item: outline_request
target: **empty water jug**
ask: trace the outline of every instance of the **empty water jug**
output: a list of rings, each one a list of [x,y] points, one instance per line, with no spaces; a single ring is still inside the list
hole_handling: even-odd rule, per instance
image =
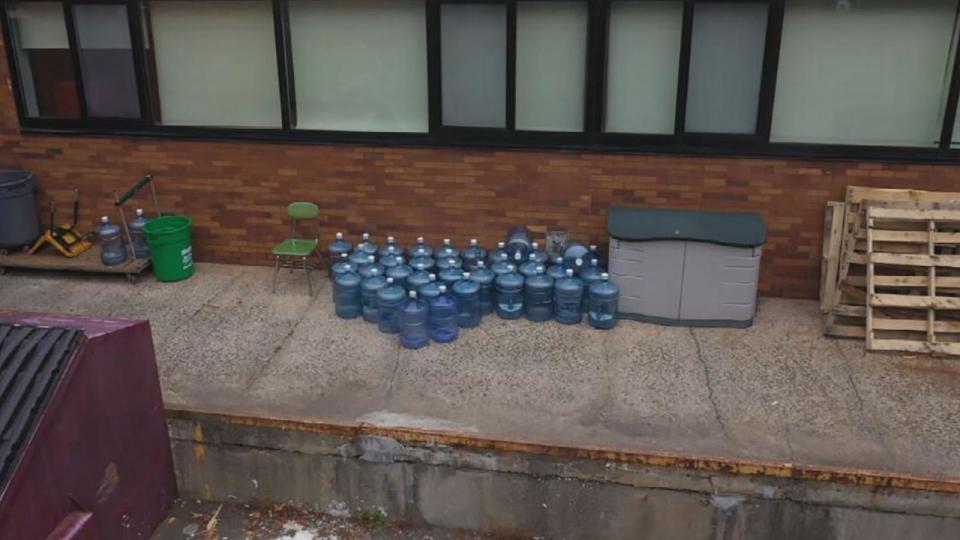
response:
[[[379,319],[378,302],[377,292],[387,284],[386,278],[378,270],[374,269],[370,276],[362,279],[361,284],[361,295],[362,309],[364,320],[371,323],[378,323]]]
[[[104,265],[111,266],[122,264],[127,258],[126,246],[122,235],[122,231],[120,227],[110,222],[107,216],[101,217],[101,224],[97,231],[99,238],[101,253],[101,260]]]
[[[532,242],[531,246],[531,250],[528,256],[528,260],[532,258],[534,260],[539,264],[545,267],[549,261],[549,256],[546,251],[541,250],[538,242]]]
[[[525,226],[517,226],[508,232],[506,244],[506,250],[510,257],[517,261],[516,255],[519,253],[519,261],[526,260],[527,256],[531,249],[533,240],[530,230]]]
[[[527,320],[536,322],[549,321],[553,316],[553,308],[554,280],[544,273],[544,267],[541,265],[537,267],[537,272],[533,276],[526,278],[524,288],[524,308]]]
[[[397,257],[398,265],[386,269],[386,277],[392,277],[397,284],[404,288],[408,288],[407,281],[409,277],[413,272],[412,268],[403,262],[404,261],[402,257]]]
[[[502,275],[507,273],[512,272],[517,268],[509,261],[508,257],[505,253],[501,255],[501,259],[492,265],[491,270],[496,276]]]
[[[357,249],[352,252],[349,256],[349,261],[357,268],[363,265],[368,264],[369,258],[373,256],[369,254],[362,250]]]
[[[530,253],[527,261],[519,266],[519,271],[524,278],[528,278],[533,276],[537,274],[537,269],[543,266],[537,262],[534,253]]]
[[[583,311],[586,313],[590,287],[601,279],[602,272],[599,267],[599,260],[593,257],[589,262],[584,264],[580,272],[579,277],[583,283],[584,289],[583,302]]]
[[[385,274],[385,268],[380,264],[375,262],[375,257],[372,255],[368,255],[366,262],[358,267],[358,272],[363,279],[369,277],[375,273],[382,276]]]
[[[458,306],[458,325],[462,328],[474,327],[478,325],[481,319],[481,311],[479,298],[480,286],[477,282],[471,279],[471,273],[465,272],[462,279],[453,284],[452,290],[457,300]]]
[[[453,245],[450,239],[446,238],[447,239],[443,239],[443,243],[441,247],[436,250],[435,254],[437,259],[450,258],[459,258],[460,252]]]
[[[363,233],[361,239],[362,241],[355,247],[356,251],[360,251],[365,253],[368,255],[376,255],[378,250],[376,245],[373,241],[369,233]]]
[[[444,257],[442,258],[438,258],[436,262],[436,268],[440,271],[450,268],[462,268],[462,260],[458,257]]]
[[[136,217],[130,222],[129,227],[135,257],[141,259],[150,257],[150,250],[143,227],[150,221],[145,215],[143,209],[136,209]]]
[[[330,267],[333,274],[334,283],[336,283],[336,277],[345,273],[355,273],[355,267],[349,262],[347,254],[341,254],[341,260]],[[333,287],[333,296],[335,302],[336,300],[336,287]]]
[[[557,257],[554,264],[548,267],[547,274],[555,280],[561,279],[566,277],[566,269],[563,263],[562,257]]]
[[[582,244],[573,241],[572,243],[568,244],[564,253],[564,264],[566,268],[573,269],[575,274],[578,274],[582,267],[584,258],[589,254],[588,248]]]
[[[411,260],[417,257],[431,257],[433,254],[433,250],[430,246],[426,244],[423,237],[418,237],[415,244],[408,248],[408,255]]]
[[[432,257],[428,256],[418,256],[410,260],[410,266],[417,270],[429,271],[435,268],[436,263]]]
[[[334,283],[334,292],[335,312],[337,316],[346,319],[352,319],[357,317],[362,313],[361,292],[361,282],[362,278],[357,273],[351,272],[346,272],[336,276]]]
[[[453,284],[462,279],[463,279],[464,273],[462,269],[458,267],[449,267],[440,271],[438,275],[440,282],[447,286],[450,291]]]
[[[459,332],[457,306],[456,298],[452,295],[448,293],[445,285],[439,285],[438,290],[439,294],[430,300],[430,311],[429,316],[431,335],[433,341],[440,343],[446,343],[451,342],[457,339]]]
[[[496,276],[493,272],[487,269],[483,261],[479,261],[476,269],[471,274],[471,279],[477,282],[480,285],[479,298],[481,313],[485,315],[492,313],[494,309],[494,280]]]
[[[439,289],[440,283],[436,281],[436,275],[431,273],[429,276],[429,281],[418,289],[418,294],[424,301],[428,302],[438,295],[439,295]]]
[[[565,278],[556,281],[554,289],[554,301],[555,319],[559,322],[565,324],[578,324],[582,319],[582,298],[584,293],[582,281],[579,278],[575,277],[572,269],[567,269]]]
[[[405,298],[405,291],[400,285],[396,284],[393,278],[388,277],[386,280],[386,285],[377,291],[378,326],[380,331],[386,333],[399,333],[399,315],[398,310]]]
[[[340,261],[342,255],[349,255],[352,249],[352,244],[344,239],[344,234],[341,232],[337,232],[335,236],[335,240],[328,245],[327,252],[329,256],[329,260],[335,264]],[[333,272],[331,263],[331,276],[335,275]]]
[[[417,292],[412,290],[408,292],[408,299],[401,306],[399,310],[400,340],[402,346],[409,349],[417,349],[429,344],[430,336],[428,324],[429,309],[426,303],[417,297]]]
[[[486,256],[486,251],[478,246],[478,241],[475,239],[470,239],[470,246],[461,253],[461,257],[463,261],[463,268],[468,271],[472,271],[477,267],[477,263],[483,261]]]
[[[518,273],[514,272],[510,272],[498,276],[495,281],[496,295],[496,303],[495,310],[498,316],[504,319],[517,319],[523,316],[523,290],[524,278]]]
[[[506,251],[505,246],[505,242],[498,242],[497,248],[489,252],[487,262],[488,266],[491,266],[497,262],[503,259],[504,256],[509,257]]]
[[[399,264],[403,264],[403,260],[402,256],[396,255],[385,255],[379,259],[379,263],[385,268],[392,268],[399,265]]]
[[[382,257],[398,256],[403,254],[403,248],[395,242],[395,238],[392,236],[387,236],[387,243],[378,249],[378,253],[379,257],[384,258]]]
[[[408,290],[418,291],[422,285],[430,282],[429,276],[431,275],[427,272],[422,270],[414,270],[406,279],[406,286]]]
[[[588,321],[591,326],[598,329],[610,329],[617,325],[618,316],[619,288],[615,283],[609,281],[608,273],[602,273],[600,280],[591,285],[588,295]]]

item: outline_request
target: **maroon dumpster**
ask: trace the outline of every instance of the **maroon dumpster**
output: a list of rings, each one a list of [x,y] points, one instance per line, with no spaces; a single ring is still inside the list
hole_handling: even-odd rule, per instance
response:
[[[168,511],[177,491],[149,323],[67,316],[0,312],[0,535],[3,539],[147,539]]]

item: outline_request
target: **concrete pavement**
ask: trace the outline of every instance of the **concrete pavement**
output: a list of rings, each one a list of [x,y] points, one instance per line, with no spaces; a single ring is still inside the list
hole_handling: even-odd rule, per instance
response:
[[[762,298],[755,326],[746,330],[669,328],[625,320],[611,332],[555,324],[485,318],[479,327],[464,331],[458,342],[408,352],[396,339],[359,320],[345,321],[334,317],[329,282],[317,277],[314,297],[308,297],[302,275],[282,273],[276,294],[270,294],[270,268],[200,264],[196,275],[184,283],[162,284],[147,276],[134,286],[119,278],[12,272],[0,277],[0,309],[75,313],[151,320],[164,393],[167,406],[300,419],[361,420],[377,424],[469,432],[497,438],[518,438],[562,445],[586,445],[882,470],[957,479],[960,471],[960,360],[889,354],[866,354],[860,341],[823,338],[816,302]]]

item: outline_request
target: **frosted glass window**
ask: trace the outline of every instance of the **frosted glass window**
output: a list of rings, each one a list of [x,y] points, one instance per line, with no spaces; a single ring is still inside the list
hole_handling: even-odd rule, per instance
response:
[[[682,32],[683,7],[681,1],[614,1],[610,9],[605,130],[609,132],[656,134],[674,134],[678,73]]]
[[[80,116],[78,96],[62,6],[61,2],[30,2],[14,4],[7,8],[11,29],[11,39],[27,116],[34,117],[75,118]]]
[[[81,71],[88,116],[135,118],[140,118],[140,109],[127,9],[125,5],[105,4],[81,4],[74,6],[74,18],[79,48]]]
[[[695,5],[692,29],[685,130],[689,132],[743,134],[754,134],[756,126],[765,42],[768,5],[764,4],[702,3]]]
[[[517,5],[516,82],[516,128],[521,130],[582,131],[584,118],[587,25],[587,6],[585,2],[522,2]]]
[[[443,4],[441,8],[441,68],[443,124],[451,126],[494,127],[506,127],[506,7],[501,4],[469,4]]]
[[[297,111],[297,127],[305,129],[382,132],[426,132],[428,128],[428,104],[425,6],[423,0],[334,0],[321,2],[298,0],[289,4]]]
[[[782,142],[923,146],[936,146],[942,125],[941,105],[948,85],[949,62],[956,6],[956,0],[918,0],[907,2],[892,0],[872,0],[853,3],[849,10],[837,10],[835,4],[812,0],[790,0],[786,4],[770,140]]]
[[[168,125],[259,127],[278,127],[282,125],[272,5],[267,0],[235,0],[210,2],[174,1],[150,2],[152,34],[162,123]]]

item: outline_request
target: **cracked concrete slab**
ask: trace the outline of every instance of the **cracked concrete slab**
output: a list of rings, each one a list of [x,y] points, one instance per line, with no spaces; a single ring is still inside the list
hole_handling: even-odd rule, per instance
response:
[[[411,351],[399,347],[397,336],[383,334],[362,320],[342,320],[334,316],[329,282],[316,273],[314,297],[308,297],[302,275],[281,273],[276,294],[270,293],[271,268],[199,264],[196,276],[182,283],[164,285],[147,276],[134,286],[119,278],[12,272],[0,277],[0,309],[75,313],[151,320],[166,403],[172,406],[296,418],[360,421],[414,427],[425,419],[438,426],[467,426],[486,436],[568,445],[585,445],[875,469],[960,478],[960,365],[954,360],[896,354],[866,354],[860,341],[823,338],[816,302],[762,298],[755,326],[746,330],[669,328],[625,320],[609,333],[578,326],[485,318],[478,328],[464,330],[458,342]]]

